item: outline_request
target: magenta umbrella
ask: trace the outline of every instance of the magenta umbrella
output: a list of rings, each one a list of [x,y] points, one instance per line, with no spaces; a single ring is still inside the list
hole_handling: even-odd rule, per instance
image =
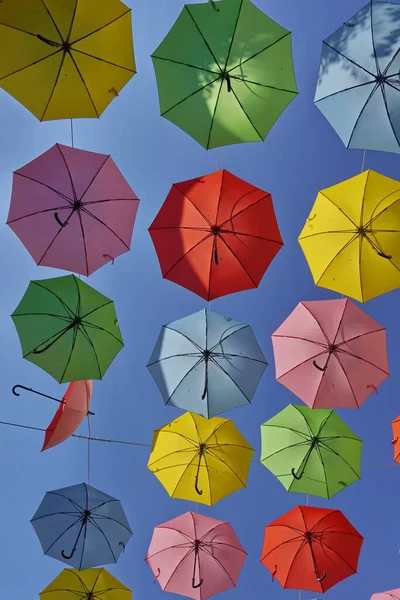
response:
[[[129,250],[139,200],[109,155],[95,153],[57,144],[14,173],[11,202],[7,223],[23,243],[37,264],[61,269],[88,276],[106,263]]]
[[[376,593],[372,595],[370,600],[400,600],[400,588],[396,588],[398,589],[389,590],[384,592]]]
[[[189,512],[155,527],[148,551],[145,560],[153,572],[163,591],[179,594],[198,600],[204,600],[216,594],[236,586],[240,571],[247,555],[229,523],[205,516],[198,513]]]
[[[276,379],[300,398],[311,408],[336,408],[359,407],[367,398],[389,375],[386,341],[386,330],[349,299],[301,302],[278,329],[271,335],[275,360]]]

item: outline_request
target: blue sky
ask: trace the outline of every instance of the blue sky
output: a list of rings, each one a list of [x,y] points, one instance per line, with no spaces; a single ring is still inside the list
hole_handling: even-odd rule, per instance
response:
[[[315,287],[297,239],[318,191],[361,172],[362,151],[347,151],[313,103],[322,40],[364,5],[363,0],[302,0],[256,0],[255,4],[283,26],[292,31],[295,68],[300,93],[274,127],[265,142],[221,148],[220,166],[272,193],[284,245],[258,288],[213,301],[212,309],[252,326],[269,364],[252,404],[223,415],[231,418],[256,450],[246,490],[239,491],[210,509],[201,507],[201,512],[231,522],[249,555],[236,589],[224,593],[225,600],[238,600],[244,597],[294,600],[300,596],[296,590],[283,590],[259,562],[264,526],[297,504],[305,503],[305,496],[289,494],[259,462],[259,425],[297,398],[275,381],[270,335],[300,301],[335,298],[339,295]],[[101,382],[94,382],[92,435],[151,443],[153,430],[182,414],[176,409],[165,406],[146,366],[161,325],[204,308],[205,301],[161,277],[156,256],[147,230],[173,183],[216,171],[217,150],[207,151],[171,123],[159,117],[157,90],[150,55],[173,24],[183,5],[183,0],[132,0],[137,74],[99,120],[76,121],[74,127],[76,147],[111,154],[141,200],[133,236],[132,251],[90,277],[89,283],[114,300],[126,346]],[[7,217],[13,171],[58,142],[70,144],[69,121],[41,123],[5,93],[0,94],[0,265],[2,277],[0,300],[1,420],[46,427],[57,407],[51,402],[25,393],[18,399],[10,393],[13,384],[24,384],[60,397],[66,386],[60,387],[51,377],[22,358],[19,343],[10,315],[31,280],[60,275],[59,271],[38,267],[5,223]],[[42,434],[19,429],[0,427],[0,465],[1,597],[31,600],[64,568],[62,563],[42,555],[40,544],[29,522],[46,491],[85,481],[87,474],[87,443],[74,439],[41,455]],[[133,590],[135,599],[166,600],[143,560],[155,525],[196,507],[191,503],[171,499],[147,468],[148,449],[92,443],[92,485],[121,499],[135,535],[118,563],[108,569]],[[310,498],[310,504],[340,509],[365,538],[357,574],[326,592],[326,600],[368,600],[373,592],[400,587],[399,571],[400,551],[398,504],[400,466],[375,467],[364,465],[361,479],[328,502]],[[400,412],[398,363],[400,359],[399,290],[368,302],[364,309],[388,329],[389,360],[393,375],[382,385],[378,396],[372,395],[360,411],[341,411],[341,416],[365,442],[363,456],[365,463],[392,463],[391,422]],[[365,167],[399,179],[399,156],[367,152]],[[302,600],[314,600],[319,594],[302,592]]]

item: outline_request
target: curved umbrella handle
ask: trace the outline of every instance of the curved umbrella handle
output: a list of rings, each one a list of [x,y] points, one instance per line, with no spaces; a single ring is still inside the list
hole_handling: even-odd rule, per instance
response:
[[[59,217],[57,212],[55,212],[54,215],[54,217],[57,222],[60,226],[60,227],[64,227],[66,224],[66,223],[61,221]]]
[[[200,579],[199,583],[197,584],[194,583],[195,579],[193,577],[192,582],[192,588],[197,589],[195,588],[199,588],[202,584],[203,583],[203,579]]]
[[[399,439],[398,437],[394,439],[391,441],[391,444],[395,445],[398,441]]]
[[[157,583],[156,582],[158,579],[161,573],[160,570],[160,568],[157,568],[157,572],[158,570],[156,577],[155,575],[153,583]]]
[[[367,384],[367,388],[372,388],[375,392],[377,396],[379,392],[378,393],[378,388],[374,385],[373,384],[369,384],[368,386]]]
[[[21,396],[19,395],[21,394],[16,391],[18,387],[19,388],[24,389],[28,391],[31,391],[31,388],[28,388],[22,385],[18,384],[15,384],[12,389],[12,393],[16,396]]]
[[[322,576],[323,577],[318,577],[318,575],[316,572],[316,578],[318,582],[319,582],[323,581],[326,577],[327,576],[327,572],[325,570]]]
[[[300,475],[299,477],[295,472],[294,468],[292,468],[291,471],[292,476],[297,480],[300,480],[302,477],[304,473],[304,469],[303,471]]]
[[[197,475],[195,482],[195,489],[198,494],[201,495],[203,494],[203,491],[198,488],[198,477]]]
[[[215,0],[209,0],[211,5],[215,11],[219,11],[219,9],[216,5],[214,1]]]
[[[106,258],[110,258],[111,262],[111,263],[113,266],[115,261],[114,257],[113,257],[109,254],[103,254],[103,257]]]
[[[75,553],[76,549],[76,547],[74,547],[70,555],[67,555],[64,551],[63,549],[61,552],[61,554],[65,559],[70,560],[72,558]]]
[[[391,255],[388,255],[383,252],[379,250],[376,250],[377,254],[382,257],[389,260],[393,258],[392,257]]]
[[[313,365],[319,370],[323,372],[326,370],[326,365],[325,367],[321,367],[317,364],[315,360],[313,360]]]

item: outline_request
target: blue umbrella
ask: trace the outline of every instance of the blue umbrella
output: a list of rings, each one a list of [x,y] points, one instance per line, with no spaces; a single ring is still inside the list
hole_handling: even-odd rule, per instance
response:
[[[45,554],[68,564],[74,568],[80,570],[116,562],[132,535],[130,528],[120,501],[87,484],[83,483],[77,485],[47,492],[42,501],[31,522],[37,534]]]
[[[166,404],[199,414],[208,418],[219,414],[236,407],[250,403],[267,363],[250,326],[223,316],[208,309],[204,309],[187,317],[163,326],[147,367],[158,386]]]
[[[323,42],[319,77],[314,102],[335,130],[347,148],[353,148],[400,153],[400,53],[400,5],[387,2],[370,2]]]

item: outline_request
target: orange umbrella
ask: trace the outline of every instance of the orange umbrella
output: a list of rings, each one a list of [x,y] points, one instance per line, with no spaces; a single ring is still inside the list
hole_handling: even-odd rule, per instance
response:
[[[269,569],[284,588],[293,588],[320,592],[324,592],[340,581],[356,573],[359,555],[363,538],[340,511],[306,506],[298,506],[266,526],[263,547],[260,562]]]
[[[209,301],[228,294],[258,287],[266,270],[283,245],[270,194],[242,180],[225,170],[220,170],[202,177],[174,184],[160,210],[149,229],[158,257],[163,277],[180,285]]]
[[[394,461],[400,464],[400,416],[398,416],[392,423],[392,427],[393,439],[391,443],[393,444],[394,448]]]
[[[62,401],[22,385],[15,385],[12,390],[15,395],[20,396],[16,390],[20,388],[59,402],[59,406],[50,424],[46,430],[42,451],[53,447],[68,439],[76,430],[88,414],[92,414],[89,410],[92,391],[92,380],[83,380],[70,383],[62,399]]]

